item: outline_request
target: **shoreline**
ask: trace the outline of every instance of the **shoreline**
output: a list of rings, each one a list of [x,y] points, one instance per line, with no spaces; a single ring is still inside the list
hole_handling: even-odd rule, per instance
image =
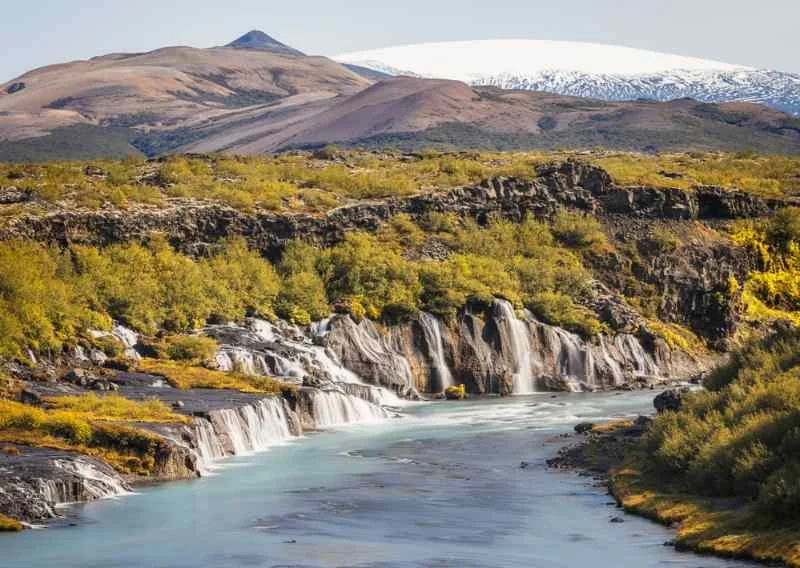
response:
[[[580,475],[590,475],[599,487],[603,486],[624,512],[658,523],[674,531],[674,539],[664,542],[679,551],[721,558],[752,561],[760,564],[800,568],[800,527],[768,527],[757,529],[752,528],[752,512],[748,504],[741,500],[704,497],[681,492],[646,470],[646,462],[639,448],[639,441],[651,419],[641,416],[636,421],[619,420],[597,425],[579,424],[573,437],[583,436],[578,442],[562,447],[555,458],[547,460],[547,465],[552,469],[575,472]]]

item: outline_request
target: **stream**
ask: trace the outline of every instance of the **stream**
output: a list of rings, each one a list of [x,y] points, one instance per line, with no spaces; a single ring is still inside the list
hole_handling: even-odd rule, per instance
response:
[[[677,552],[663,543],[674,536],[671,530],[618,511],[603,490],[592,487],[591,479],[567,472],[549,470],[544,462],[570,441],[560,437],[577,423],[651,412],[652,391],[624,393],[537,395],[468,401],[416,404],[406,407],[401,418],[306,435],[261,453],[239,456],[218,463],[211,476],[194,481],[138,487],[135,494],[67,508],[67,521],[49,529],[0,536],[0,565],[4,568],[92,568],[401,567],[632,567],[730,567],[751,565]],[[625,523],[609,522],[618,515]]]

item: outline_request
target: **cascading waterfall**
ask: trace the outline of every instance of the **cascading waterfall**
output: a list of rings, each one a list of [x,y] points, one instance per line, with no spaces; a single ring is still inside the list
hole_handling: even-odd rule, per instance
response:
[[[438,382],[439,390],[443,392],[454,383],[452,375],[446,361],[440,320],[431,314],[426,312],[419,313],[419,321],[428,347],[429,355],[432,365],[432,370],[435,377]]]
[[[539,322],[530,312],[525,311],[525,319],[518,319],[510,302],[500,300],[495,302],[498,326],[507,330],[509,362],[513,367],[513,394],[528,394],[536,391],[538,380],[554,381],[549,386],[557,385],[572,390],[622,384],[626,377],[655,377],[662,373],[659,366],[637,338],[630,334],[618,334],[611,339],[601,334],[594,343],[564,329]]]
[[[48,501],[59,505],[79,501],[85,501],[120,496],[130,492],[122,480],[112,470],[104,471],[97,465],[83,458],[59,459],[53,460],[53,464],[58,468],[70,473],[80,479],[80,487],[73,486],[68,488],[61,483],[50,480],[51,486],[46,489]]]
[[[217,361],[220,368],[277,377],[303,385],[342,391],[341,384],[366,385],[358,374],[363,374],[374,384],[388,385],[400,392],[412,392],[414,383],[424,383],[431,392],[440,392],[456,382],[456,374],[466,370],[469,380],[482,382],[488,392],[501,392],[490,385],[510,375],[513,394],[527,394],[542,390],[584,390],[619,385],[634,378],[661,375],[663,371],[637,337],[631,334],[603,335],[587,340],[562,328],[540,322],[528,311],[518,315],[507,300],[495,300],[492,316],[495,326],[485,328],[500,335],[491,341],[484,334],[483,314],[466,313],[456,329],[463,334],[450,337],[451,330],[432,314],[420,312],[418,322],[421,333],[416,343],[408,329],[387,335],[380,332],[373,322],[366,320],[356,323],[341,315],[302,328],[283,322],[273,323],[256,319],[249,320],[246,327],[231,325],[208,327],[207,333],[217,338],[220,344]],[[350,394],[376,404],[395,406],[402,404],[393,390],[371,385],[374,390],[353,388]],[[465,360],[470,367],[462,369]]]
[[[634,363],[633,368],[635,376],[656,376],[660,373],[658,366],[650,355],[644,349],[640,343],[632,335],[626,334],[620,334],[615,339],[615,343],[618,348],[627,361]]]
[[[202,427],[203,431],[197,433],[198,440],[203,436],[203,442],[198,444],[198,450],[205,465],[225,455],[241,455],[263,450],[292,438],[289,426],[289,419],[285,406],[285,400],[278,398],[266,398],[237,408],[214,410],[210,414],[212,428]]]
[[[602,361],[605,366],[609,371],[613,379],[613,384],[618,385],[622,383],[624,379],[623,371],[621,366],[610,354],[606,344],[607,339],[602,333],[599,337],[599,344]]]
[[[321,379],[334,384],[357,384],[366,386],[358,375],[346,368],[329,348],[318,344],[328,332],[328,319],[315,323],[306,330],[282,322],[278,326],[257,318],[248,321],[248,328],[231,325],[210,327],[207,331],[212,335],[221,336],[222,344],[216,355],[216,361],[219,368],[226,371],[239,370],[250,374],[276,377],[300,384],[306,379],[317,381]],[[402,402],[395,393],[381,387],[369,386],[371,390],[363,389],[356,396],[366,395],[369,402],[399,406]],[[410,377],[410,368],[407,361],[399,357],[398,367]]]
[[[527,325],[517,318],[512,305],[504,300],[498,300],[496,304],[500,313],[500,323],[504,323],[507,327],[509,342],[509,346],[513,360],[514,369],[512,374],[513,378],[513,394],[526,394],[535,392],[536,388],[531,357],[531,342]]]
[[[383,408],[360,398],[350,396],[337,390],[315,390],[312,394],[312,401],[314,421],[318,428],[329,428],[351,423],[365,423],[382,421],[390,417],[389,413]]]

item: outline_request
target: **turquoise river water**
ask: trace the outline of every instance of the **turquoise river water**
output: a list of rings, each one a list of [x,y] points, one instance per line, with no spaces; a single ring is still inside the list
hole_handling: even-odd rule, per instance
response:
[[[226,460],[211,478],[138,488],[135,494],[74,507],[68,513],[75,523],[0,537],[0,566],[7,568],[84,568],[413,567],[639,568],[646,567],[712,568],[748,565],[678,552],[663,544],[674,535],[662,526],[622,514],[587,477],[547,469],[545,461],[569,440],[557,437],[578,422],[651,411],[652,392],[630,393],[542,395],[451,403],[418,404],[406,408],[401,419],[310,435],[264,453]],[[610,523],[611,517],[622,515],[625,523]]]

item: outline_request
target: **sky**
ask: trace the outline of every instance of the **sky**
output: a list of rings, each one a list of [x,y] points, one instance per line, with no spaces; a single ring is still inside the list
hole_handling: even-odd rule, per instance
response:
[[[221,0],[0,0],[0,83],[40,66],[114,52],[140,52],[171,45],[206,47],[224,44],[251,29],[259,29],[309,54],[331,55],[351,51],[432,41],[513,38],[596,42],[655,50],[745,65],[800,73],[800,0],[499,0]]]

